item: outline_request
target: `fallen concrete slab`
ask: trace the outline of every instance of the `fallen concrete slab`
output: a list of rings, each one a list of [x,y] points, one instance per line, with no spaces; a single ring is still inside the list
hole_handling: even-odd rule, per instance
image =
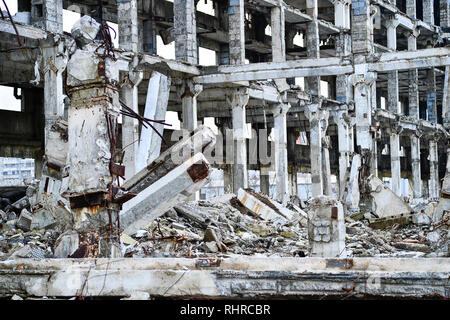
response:
[[[403,214],[407,214],[413,212],[412,208],[399,197],[384,184],[380,179],[373,175],[370,175],[367,182],[371,189],[370,194],[372,198],[372,209],[375,214],[380,218]]]
[[[210,167],[208,162],[202,153],[198,153],[187,161],[173,169],[142,191],[135,197],[124,204],[120,216],[120,223],[125,233],[132,234],[138,230],[143,229],[152,221],[163,214],[178,203],[187,199],[209,182],[210,172]]]
[[[369,219],[369,226],[374,229],[380,229],[385,228],[391,226],[395,224],[404,225],[406,225],[410,223],[412,219],[412,215],[408,213],[409,214],[403,214],[390,216],[386,216],[382,218],[375,218]]]
[[[271,221],[277,224],[284,224],[297,218],[303,220],[303,222],[306,222],[306,218],[297,213],[286,208],[276,202],[271,200],[267,197],[257,193],[250,189],[245,190],[240,188],[237,196],[238,200],[248,209],[254,214],[262,219]]]
[[[15,295],[41,297],[73,297],[78,295],[86,297],[126,297],[137,291],[146,292],[152,297],[212,298],[232,298],[309,297],[322,298],[328,296],[343,297],[348,295],[348,289],[352,288],[352,298],[382,297],[409,298],[422,298],[426,297],[449,298],[450,260],[445,258],[364,258],[342,259],[307,258],[269,258],[238,257],[226,259],[188,259],[180,258],[128,259],[46,259],[39,260],[23,259],[0,261],[0,297]]]
[[[122,188],[127,191],[137,194],[166,175],[172,170],[190,158],[195,154],[202,151],[207,146],[216,144],[216,138],[214,132],[209,127],[203,126],[199,126],[192,134],[178,142],[172,147],[161,154],[156,160],[140,171],[134,176],[123,184]]]

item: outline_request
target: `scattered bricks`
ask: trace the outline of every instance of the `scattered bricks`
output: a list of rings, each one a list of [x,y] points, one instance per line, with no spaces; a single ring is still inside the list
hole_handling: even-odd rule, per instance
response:
[[[390,217],[377,218],[369,219],[369,226],[374,229],[382,229],[391,226],[395,224],[406,225],[410,223],[411,221],[411,214],[399,214],[401,215],[389,216]]]
[[[29,210],[23,209],[16,223],[16,226],[21,229],[25,231],[30,231],[32,220],[33,219],[31,213],[27,211]]]

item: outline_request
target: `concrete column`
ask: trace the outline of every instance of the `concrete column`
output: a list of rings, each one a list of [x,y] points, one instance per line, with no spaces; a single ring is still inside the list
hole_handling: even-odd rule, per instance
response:
[[[157,54],[157,29],[156,22],[154,16],[155,11],[156,3],[155,1],[150,1],[150,3],[147,2],[148,7],[143,7],[144,14],[148,16],[148,19],[143,20],[142,25],[142,32],[143,42],[142,44],[144,52],[152,54]]]
[[[434,0],[423,0],[423,21],[430,24],[434,24]]]
[[[450,130],[450,87],[449,83],[450,77],[450,67],[448,66],[447,65],[445,69],[444,84],[442,110],[443,126],[448,130]]]
[[[378,149],[377,142],[378,140],[375,133],[375,137],[372,140],[372,149],[371,156],[370,173],[377,177],[378,177]]]
[[[233,140],[234,138],[234,154],[233,177],[233,190],[236,194],[240,188],[248,188],[247,162],[246,127],[246,108],[249,98],[248,93],[243,89],[234,89],[227,97],[227,103],[231,106],[232,110]]]
[[[348,75],[336,75],[336,100],[340,102],[350,102],[353,98],[353,89]],[[352,42],[351,35],[344,33],[340,33],[336,40],[336,55],[343,58],[351,56],[352,52]]]
[[[163,120],[165,119],[170,90],[171,80],[170,78],[158,72],[154,71],[151,75],[148,85],[144,113],[144,117],[150,119]],[[136,171],[138,172],[152,162],[157,159],[160,154],[161,144],[161,137],[149,126],[146,127],[148,128],[142,127],[139,143],[136,166],[137,166]],[[152,125],[162,136],[164,128],[164,125],[155,123]]]
[[[347,257],[345,243],[346,231],[345,224],[344,211],[342,203],[330,197],[320,196],[321,197],[316,197],[308,201],[308,236],[310,245],[309,252],[311,257],[343,258]]]
[[[409,116],[415,119],[419,120],[419,100],[418,77],[418,69],[412,69],[408,71],[409,75],[409,88],[408,92],[409,108]],[[415,30],[415,31],[406,33],[408,40],[408,51],[417,51],[417,38],[420,32]]]
[[[331,181],[331,169],[330,164],[329,149],[331,145],[330,137],[326,135],[326,128],[323,133],[322,142],[322,167],[323,173],[322,171],[323,183],[323,191],[324,195],[332,196]]]
[[[261,193],[266,194],[264,195],[270,196],[270,175],[269,166],[260,165],[260,189]]]
[[[306,11],[313,19],[312,21],[307,23],[306,32],[306,36],[307,58],[320,58],[320,42],[318,22],[317,18],[318,16],[318,7],[317,0],[306,0]],[[309,92],[312,95],[318,96],[320,93],[320,77],[315,76],[313,77],[305,77],[305,91]]]
[[[440,195],[440,184],[439,177],[438,154],[438,147],[437,142],[434,138],[429,141],[429,151],[430,173],[430,180],[429,184],[430,196],[431,199],[439,199]]]
[[[57,33],[63,33],[63,23],[62,19],[63,15],[63,1],[59,0],[31,0],[31,23],[36,26],[50,32]]]
[[[360,60],[365,59],[364,54],[372,53],[373,49],[373,41],[372,37],[373,33],[373,24],[371,20],[370,13],[371,13],[370,6],[370,0],[352,0],[352,7],[353,11],[352,18],[352,26],[351,30],[352,40],[352,47],[353,53],[362,55],[356,58],[356,63],[362,63]]]
[[[346,27],[345,22],[346,5],[345,4],[343,1],[337,0],[339,1],[335,1],[334,5],[335,15],[335,22],[334,24],[338,27],[344,28]]]
[[[138,20],[137,0],[123,0],[117,3],[118,14],[117,15],[118,19],[119,39],[119,48],[124,50],[129,51],[137,52],[139,43]]]
[[[271,19],[272,41],[272,62],[282,62],[286,60],[286,55],[285,32],[285,21],[284,6],[282,5],[280,6],[276,6],[271,9]]]
[[[180,88],[181,97],[182,103],[182,125],[183,129],[190,131],[194,131],[197,127],[197,98],[203,89],[202,85],[194,85],[192,81],[186,80],[183,87]]]
[[[59,119],[64,119],[64,105],[63,82],[63,73],[66,68],[67,58],[64,54],[63,44],[59,43],[55,46],[43,48],[43,58],[44,64],[43,68],[44,78],[44,99],[45,135],[45,163],[42,169],[44,174],[48,174],[58,167],[61,169],[66,165],[67,150],[60,147],[57,139],[52,139],[52,126]]]
[[[414,18],[418,17],[417,16],[416,9],[416,0],[406,0],[406,13],[409,17]]]
[[[291,171],[289,174],[289,192],[290,196],[298,196],[298,185],[297,172],[298,174],[297,166],[292,164]]]
[[[229,52],[230,64],[235,65],[245,64],[245,22],[244,15],[245,11],[244,6],[244,0],[230,0],[230,4],[228,12],[229,18]]]
[[[343,190],[345,187],[345,175],[347,170],[350,165],[350,159],[351,147],[350,147],[352,136],[349,131],[352,129],[351,123],[351,119],[348,115],[347,111],[339,111],[335,114],[334,121],[337,125],[338,131],[338,139],[339,161],[339,190]]]
[[[224,179],[224,193],[227,194],[233,193],[233,173],[232,166],[230,165],[225,165],[223,169]]]
[[[112,155],[117,152],[116,148],[113,142],[117,140],[116,132],[117,120],[120,108],[119,93],[111,83],[119,80],[118,78],[108,78],[98,73],[98,65],[103,64],[109,68],[118,68],[108,57],[104,60],[96,56],[94,52],[78,50],[72,56],[67,67],[67,82],[71,103],[68,116],[68,143],[70,172],[66,197],[70,199],[70,204],[74,217],[74,228],[78,233],[81,241],[86,247],[78,253],[82,257],[116,257],[121,255],[119,238],[120,234],[118,219],[120,208],[118,204],[111,201],[111,196],[117,180],[112,166],[114,162]],[[78,80],[79,68],[83,64],[84,77],[82,82]],[[111,77],[119,72],[110,69]]]
[[[399,196],[401,196],[401,177],[400,154],[400,138],[399,133],[394,130],[392,130],[390,134],[390,147],[391,169],[391,188],[393,192]]]
[[[376,79],[376,74],[372,72],[367,72],[367,65],[355,65],[355,74],[353,79],[355,108],[356,114],[356,132],[357,144],[360,148],[368,151],[372,150],[373,145],[372,140],[371,127],[372,123],[371,108],[371,85]]]
[[[198,58],[197,37],[196,28],[196,11],[195,0],[173,0],[174,18],[174,26],[175,48],[175,53],[176,59],[193,64],[198,64]]]
[[[321,99],[318,102],[308,105],[305,114],[309,120],[310,126],[310,152],[311,166],[312,188],[312,193],[313,197],[323,195],[324,189],[324,183],[322,165],[322,143],[324,134],[328,125],[328,120],[329,112],[321,109]]]
[[[398,87],[398,71],[390,71],[388,74],[388,110],[394,113],[398,113],[399,90]],[[387,38],[388,48],[394,51],[398,50],[397,49],[397,38],[396,29],[399,23],[393,18],[386,21],[387,29]]]
[[[275,151],[276,183],[276,200],[284,204],[286,204],[289,199],[289,186],[288,169],[287,146],[287,113],[290,108],[290,104],[277,104],[272,110],[274,119],[275,141]]]
[[[450,2],[447,0],[440,0],[440,26],[443,27],[450,27]]]
[[[138,154],[139,140],[139,125],[138,120],[123,115],[122,120],[122,145],[125,152],[123,162],[126,168],[125,173],[125,178],[128,179],[135,175],[138,171],[136,167],[136,163]],[[127,76],[128,80],[125,85],[121,89],[121,99],[127,106],[137,113],[139,113],[138,104],[138,88],[143,76],[142,72],[132,72]]]
[[[427,70],[427,79],[426,84],[427,82],[426,88],[427,92],[426,95],[427,103],[427,107],[428,121],[435,123],[437,123],[437,112],[436,89],[436,74],[434,68],[430,68],[432,69]]]
[[[412,180],[413,198],[416,199],[422,198],[422,182],[421,177],[420,154],[420,137],[414,134],[410,136],[411,148],[411,156],[412,176]]]

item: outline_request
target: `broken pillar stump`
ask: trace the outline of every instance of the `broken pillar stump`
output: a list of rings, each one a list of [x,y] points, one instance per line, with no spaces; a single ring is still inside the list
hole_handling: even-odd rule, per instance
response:
[[[343,207],[341,202],[333,198],[325,196],[319,196],[308,200],[308,234],[310,246],[309,250],[312,257],[344,258],[348,255],[346,253],[345,240],[346,232]]]

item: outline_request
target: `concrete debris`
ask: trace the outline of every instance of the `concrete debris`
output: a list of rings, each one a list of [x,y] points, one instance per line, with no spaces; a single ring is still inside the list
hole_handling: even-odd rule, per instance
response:
[[[412,221],[414,224],[421,225],[427,225],[431,224],[431,219],[427,214],[423,213],[412,214]]]
[[[95,40],[100,29],[100,24],[94,19],[87,15],[83,15],[79,20],[75,22],[71,30],[72,37],[74,38],[79,48],[83,48],[87,44],[92,42]]]
[[[373,175],[369,175],[367,182],[370,188],[370,194],[372,198],[372,211],[380,218],[396,215],[411,213],[412,209],[409,204],[406,203],[392,191],[379,179]]]
[[[345,226],[343,207],[342,203],[336,199],[325,196],[318,196],[320,197],[311,198],[308,202],[308,230],[310,249],[310,255],[313,256],[332,258],[346,258],[345,237],[346,233]]]
[[[28,212],[28,210],[24,208],[21,213],[16,223],[16,226],[24,231],[30,231],[32,221],[32,217],[30,212]]]

